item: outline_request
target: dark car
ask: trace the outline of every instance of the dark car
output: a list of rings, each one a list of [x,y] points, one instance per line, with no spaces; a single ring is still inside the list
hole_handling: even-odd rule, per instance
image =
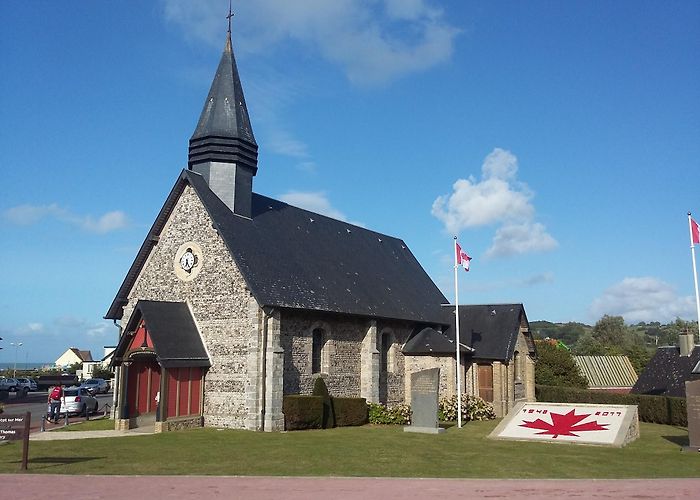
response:
[[[108,392],[110,388],[109,382],[101,378],[92,378],[84,381],[80,386],[86,388],[93,394],[104,394]]]

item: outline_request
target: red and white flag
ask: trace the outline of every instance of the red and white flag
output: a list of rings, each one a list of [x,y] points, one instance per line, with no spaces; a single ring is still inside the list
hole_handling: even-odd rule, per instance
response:
[[[700,227],[699,227],[697,222],[690,218],[691,234],[692,245],[693,244],[700,244]]]
[[[470,268],[470,260],[472,259],[461,247],[457,242],[456,244],[456,259],[457,265],[460,265],[468,272]]]

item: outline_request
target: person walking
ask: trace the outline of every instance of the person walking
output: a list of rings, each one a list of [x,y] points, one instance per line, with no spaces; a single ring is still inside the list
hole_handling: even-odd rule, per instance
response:
[[[58,424],[58,420],[62,403],[62,399],[64,398],[63,390],[61,385],[57,385],[50,390],[48,400],[50,410],[48,420]]]

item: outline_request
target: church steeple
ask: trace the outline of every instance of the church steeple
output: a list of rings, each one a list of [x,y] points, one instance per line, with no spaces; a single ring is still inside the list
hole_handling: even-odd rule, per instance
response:
[[[196,128],[189,142],[188,168],[202,175],[216,195],[236,214],[246,217],[251,217],[252,177],[256,175],[258,147],[254,137],[232,48],[230,27],[230,23],[225,48]]]

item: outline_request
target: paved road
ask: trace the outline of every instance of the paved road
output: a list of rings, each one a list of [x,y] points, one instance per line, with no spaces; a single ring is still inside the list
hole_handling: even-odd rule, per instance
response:
[[[31,411],[31,426],[32,432],[39,430],[41,423],[41,417],[46,414],[47,407],[48,391],[39,391],[37,392],[30,392],[26,398],[16,398],[12,394],[10,399],[2,401],[5,407],[5,413],[16,414],[21,414],[27,411]],[[112,405],[112,393],[97,395],[98,403],[98,408],[101,412],[105,404]],[[82,417],[71,417],[70,422],[78,420]],[[55,424],[47,424],[47,426],[52,426]]]
[[[340,500],[359,498],[365,500],[480,498],[502,498],[551,499],[555,498],[644,499],[696,498],[700,489],[700,479],[628,480],[475,480],[441,479],[249,477],[169,476],[90,476],[79,478],[67,475],[0,474],[0,499],[39,498],[58,500],[102,499],[106,500],[143,499],[223,499],[302,500],[318,498]]]

